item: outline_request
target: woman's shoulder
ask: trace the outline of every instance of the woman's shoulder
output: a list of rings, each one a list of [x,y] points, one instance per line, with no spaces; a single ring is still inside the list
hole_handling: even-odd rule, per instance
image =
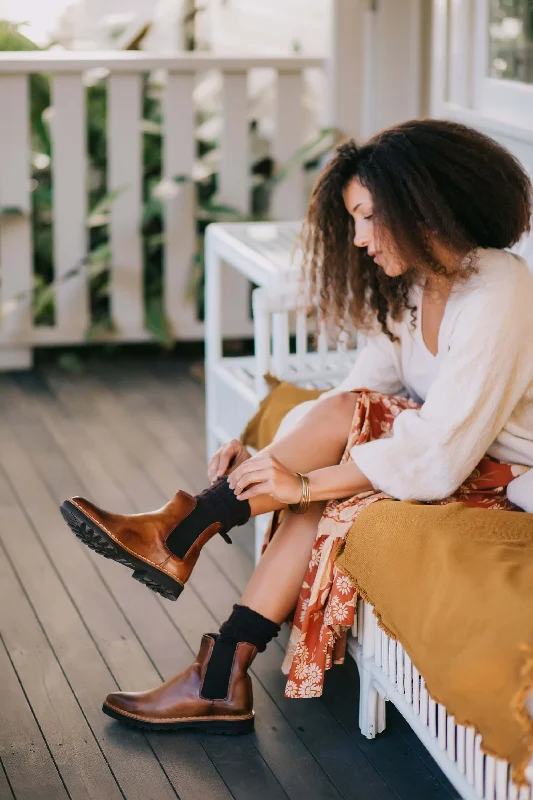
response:
[[[479,248],[476,252],[476,259],[474,264],[476,271],[465,283],[459,282],[452,293],[458,306],[466,306],[470,308],[483,307],[487,313],[511,314],[513,310],[530,314],[533,301],[533,272],[524,258],[507,250]]]
[[[521,290],[528,292],[533,291],[533,267],[530,267],[524,258],[508,250],[488,248],[479,248],[476,252],[476,261],[475,265],[477,272],[470,284],[476,289],[483,289],[488,292],[503,291],[506,296],[512,295]]]
[[[477,251],[476,272],[464,284],[458,284],[452,293],[450,323],[450,332],[462,336],[473,334],[480,335],[483,331],[492,333],[501,337],[502,342],[511,339],[527,339],[533,349],[533,274],[527,263],[522,257],[505,250],[484,249]]]

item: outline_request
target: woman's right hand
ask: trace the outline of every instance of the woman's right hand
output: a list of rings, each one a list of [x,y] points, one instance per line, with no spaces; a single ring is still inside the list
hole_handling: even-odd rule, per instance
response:
[[[251,457],[249,452],[239,440],[234,439],[229,442],[222,445],[217,451],[210,461],[208,467],[208,475],[210,483],[214,483],[217,479],[227,474],[231,465],[231,470],[238,466]]]

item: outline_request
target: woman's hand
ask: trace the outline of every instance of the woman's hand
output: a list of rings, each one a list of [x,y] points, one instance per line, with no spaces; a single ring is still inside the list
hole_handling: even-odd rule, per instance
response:
[[[222,445],[217,451],[210,461],[208,467],[208,476],[211,483],[213,483],[219,478],[227,474],[229,467],[234,468],[252,457],[249,452],[239,440],[234,439],[229,442]]]
[[[284,467],[274,456],[267,454],[258,454],[239,466],[231,474],[228,481],[230,486],[234,491],[238,499],[246,500],[259,495],[269,495],[280,502],[288,504],[296,504],[300,502],[302,495],[302,483],[300,477]]]

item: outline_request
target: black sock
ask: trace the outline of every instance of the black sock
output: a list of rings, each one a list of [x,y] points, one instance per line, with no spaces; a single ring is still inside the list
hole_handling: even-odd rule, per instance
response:
[[[267,618],[247,607],[235,604],[230,618],[221,626],[210,658],[204,678],[201,695],[208,699],[222,699],[227,696],[232,665],[236,647],[239,642],[247,642],[257,647],[259,652],[263,652],[270,641],[277,636],[281,627]]]
[[[179,558],[183,558],[193,543],[204,530],[215,522],[219,522],[223,525],[221,533],[227,541],[232,542],[227,535],[227,531],[234,527],[245,524],[250,517],[251,510],[249,502],[238,500],[228,483],[228,479],[224,477],[195,497],[197,504],[193,510],[170,534],[166,540],[166,544],[170,551]]]

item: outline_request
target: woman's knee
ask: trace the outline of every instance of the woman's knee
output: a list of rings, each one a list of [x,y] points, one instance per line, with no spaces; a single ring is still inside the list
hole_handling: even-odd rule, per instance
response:
[[[326,416],[331,420],[333,418],[341,420],[345,420],[349,423],[353,416],[357,400],[357,392],[342,392],[323,399],[317,404],[316,411]]]

